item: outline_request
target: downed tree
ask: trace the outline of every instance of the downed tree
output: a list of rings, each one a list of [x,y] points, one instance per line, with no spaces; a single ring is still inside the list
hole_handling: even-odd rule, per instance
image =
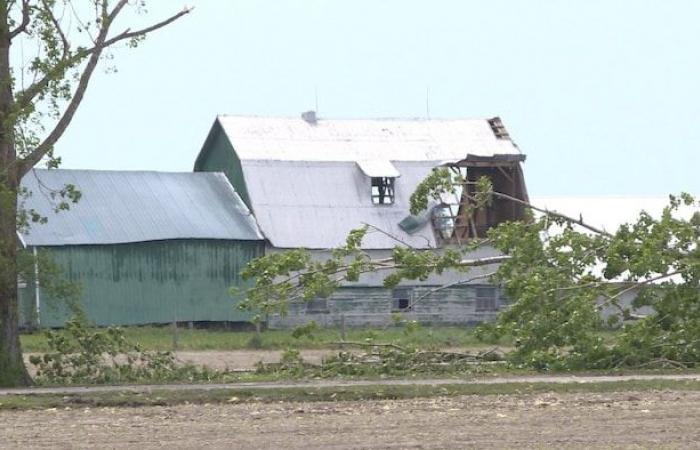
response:
[[[250,263],[242,275],[256,280],[241,306],[265,314],[286,313],[289,301],[307,301],[316,297],[327,297],[343,283],[357,281],[362,274],[372,272],[386,273],[383,284],[390,289],[403,280],[425,280],[430,274],[481,266],[493,267],[490,280],[504,289],[512,304],[501,312],[496,323],[483,325],[477,332],[483,337],[512,336],[515,349],[506,356],[512,365],[543,370],[559,370],[662,366],[669,367],[696,367],[700,361],[700,215],[697,200],[691,195],[672,196],[659,218],[642,211],[634,221],[613,230],[605,230],[588,223],[581,217],[570,217],[494,191],[490,181],[484,178],[479,180],[469,199],[473,208],[468,214],[485,207],[496,197],[516,201],[532,211],[527,220],[503,223],[489,230],[486,238],[475,238],[461,245],[438,250],[417,250],[401,243],[399,238],[390,258],[374,259],[362,248],[362,239],[369,229],[366,225],[349,233],[345,245],[335,249],[328,260],[315,261],[305,249],[299,249],[267,255]],[[416,191],[411,199],[411,213],[416,214],[428,207],[429,201],[465,183],[445,169],[437,169]],[[502,255],[489,258],[472,258],[473,251],[484,246],[494,247]],[[605,324],[599,312],[608,306],[616,311]],[[600,333],[605,326],[619,328],[606,340]],[[640,317],[635,314],[635,309],[647,307],[655,313]]]

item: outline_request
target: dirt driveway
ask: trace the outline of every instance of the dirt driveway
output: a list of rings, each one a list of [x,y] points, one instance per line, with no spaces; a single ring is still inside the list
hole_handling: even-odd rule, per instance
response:
[[[116,408],[30,411],[6,411],[0,413],[0,440],[3,448],[229,448],[342,449],[365,448],[407,448],[524,447],[685,448],[696,447],[700,441],[700,392],[667,392],[656,393],[631,392],[610,394],[548,394],[513,396],[476,396],[388,401],[205,405],[184,405],[176,407]]]

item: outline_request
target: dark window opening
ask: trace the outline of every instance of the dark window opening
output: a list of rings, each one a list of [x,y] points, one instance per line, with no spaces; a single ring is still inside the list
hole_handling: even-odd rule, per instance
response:
[[[316,298],[311,300],[306,303],[306,313],[328,313],[329,311],[328,302],[328,298]]]
[[[484,286],[482,287],[475,287],[475,304],[477,312],[485,312],[498,311],[497,290],[494,286]]]
[[[395,191],[394,186],[395,178],[391,177],[371,177],[371,195],[373,204],[394,204],[394,193]]]
[[[392,297],[393,301],[392,310],[395,311],[409,311],[412,309],[411,304],[411,294],[412,292],[410,288],[400,288],[392,290]]]

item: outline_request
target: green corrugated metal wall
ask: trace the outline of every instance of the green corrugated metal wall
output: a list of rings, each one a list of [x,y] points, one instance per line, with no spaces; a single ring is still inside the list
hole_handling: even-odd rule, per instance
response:
[[[231,286],[245,287],[238,274],[248,261],[263,254],[264,246],[262,241],[188,240],[170,240],[127,244],[54,247],[45,248],[64,270],[66,278],[81,283],[83,293],[81,303],[89,319],[97,325],[128,325],[182,321],[246,321],[250,315],[235,308],[236,300],[228,294]],[[66,307],[55,300],[41,296],[41,327],[61,327],[68,315]],[[21,297],[21,309],[25,321],[31,314],[34,298],[28,287]]]
[[[195,165],[194,171],[213,172],[223,172],[229,181],[246,205],[252,210],[242,169],[242,166],[221,126],[217,121],[214,125],[204,144],[202,152]]]

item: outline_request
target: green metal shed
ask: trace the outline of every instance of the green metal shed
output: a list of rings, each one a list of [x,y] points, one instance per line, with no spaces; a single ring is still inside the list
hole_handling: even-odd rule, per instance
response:
[[[62,269],[68,279],[79,282],[82,288],[81,305],[90,320],[97,325],[127,325],[199,321],[245,322],[250,316],[234,307],[237,299],[230,295],[230,287],[246,288],[238,273],[251,260],[264,254],[264,240],[251,213],[222,173],[172,173],[137,171],[36,170],[24,177],[23,186],[32,193],[25,201],[25,208],[35,210],[48,218],[47,224],[35,224],[22,236],[29,251],[45,250]],[[34,279],[26,279],[20,290],[20,314],[22,327],[60,327],[69,315],[66,305],[43,292]],[[74,185],[82,194],[82,198],[67,211],[55,213],[55,193],[67,185]]]

